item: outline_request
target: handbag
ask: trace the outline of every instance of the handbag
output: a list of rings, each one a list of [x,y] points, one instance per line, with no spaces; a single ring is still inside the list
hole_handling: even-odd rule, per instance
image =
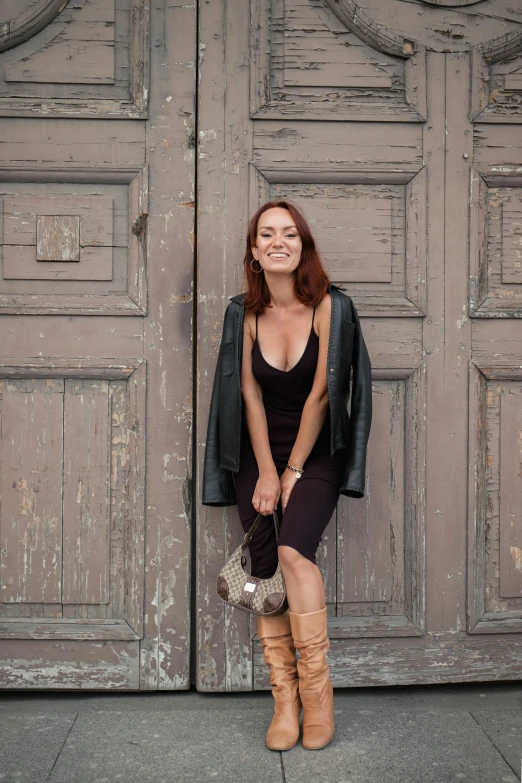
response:
[[[244,552],[264,515],[259,513],[251,527],[244,537],[244,541],[235,551],[219,573],[217,580],[217,591],[220,597],[227,603],[239,609],[259,615],[272,615],[283,614],[288,607],[285,582],[279,561],[274,575],[267,579],[251,576],[245,571],[246,559]],[[279,535],[279,523],[276,511],[274,509],[273,516],[277,542]]]

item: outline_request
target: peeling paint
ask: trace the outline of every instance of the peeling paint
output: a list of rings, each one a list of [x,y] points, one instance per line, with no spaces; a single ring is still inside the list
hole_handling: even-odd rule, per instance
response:
[[[522,547],[510,546],[510,552],[511,556],[516,569],[522,574]]]

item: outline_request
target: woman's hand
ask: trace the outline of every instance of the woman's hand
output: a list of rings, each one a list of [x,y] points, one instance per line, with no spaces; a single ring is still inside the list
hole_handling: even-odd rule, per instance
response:
[[[287,504],[292,490],[296,483],[299,479],[297,475],[293,470],[286,468],[280,478],[281,496],[281,502],[283,513],[284,513]]]
[[[272,514],[273,510],[277,507],[281,493],[281,487],[279,481],[279,477],[276,468],[271,472],[260,473],[255,488],[252,500],[252,504],[256,511],[265,515]]]

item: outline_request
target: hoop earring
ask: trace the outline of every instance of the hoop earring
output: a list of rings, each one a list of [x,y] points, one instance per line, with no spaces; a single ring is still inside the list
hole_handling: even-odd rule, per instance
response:
[[[252,261],[256,259],[252,258],[250,262],[250,266],[251,270],[255,273],[260,273],[264,271],[262,267],[258,270],[253,269],[252,266]],[[258,262],[259,264],[259,261]]]

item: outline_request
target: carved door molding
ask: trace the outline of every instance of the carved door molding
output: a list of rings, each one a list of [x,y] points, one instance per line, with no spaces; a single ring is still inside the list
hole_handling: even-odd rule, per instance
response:
[[[129,0],[116,9],[115,0],[77,0],[73,5],[66,0],[41,0],[37,2],[10,0],[0,11],[0,52],[4,52],[0,77],[0,117],[111,117],[146,118],[149,91],[149,0]]]
[[[21,2],[17,0],[16,3],[4,3],[1,10],[2,16],[0,20],[0,52],[17,46],[35,35],[48,25],[63,9],[67,4],[68,0],[41,0],[36,4],[27,0]]]

